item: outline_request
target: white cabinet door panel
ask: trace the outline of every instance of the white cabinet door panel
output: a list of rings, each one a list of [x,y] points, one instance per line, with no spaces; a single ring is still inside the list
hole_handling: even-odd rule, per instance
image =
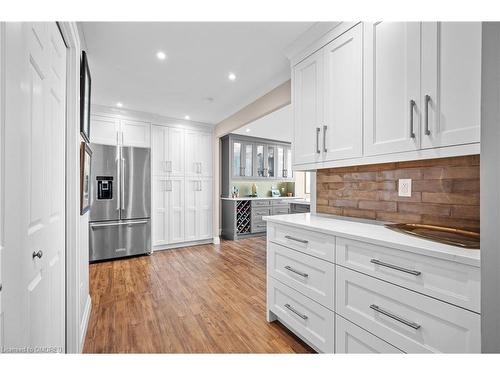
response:
[[[335,319],[335,353],[346,354],[350,353],[357,354],[369,354],[380,353],[384,354],[391,353],[403,353],[403,352],[365,330],[336,314]]]
[[[109,145],[118,145],[121,140],[119,140],[120,123],[118,119],[111,117],[102,116],[98,115],[92,115],[91,118],[90,138],[92,143],[104,144]]]
[[[422,134],[422,148],[430,148],[471,143],[480,141],[481,70],[481,47],[482,37],[481,22],[424,22],[422,26],[422,108],[423,119]]]
[[[323,51],[320,50],[293,67],[293,98],[294,120],[294,164],[300,164],[313,163],[320,160],[320,133],[323,122]]]
[[[364,93],[365,97],[364,108],[365,155],[373,155],[415,150],[419,149],[420,131],[419,133],[420,112],[420,23],[412,22],[380,22],[376,23],[364,23],[365,47],[365,72]],[[414,102],[413,109],[410,101]],[[413,120],[413,132],[411,124]]]
[[[185,171],[185,166],[184,141],[185,133],[184,129],[174,128],[168,128],[168,139],[166,143],[167,147],[166,168],[167,171],[170,176],[183,176]]]
[[[184,177],[179,178],[170,178],[166,180],[167,186],[166,185],[168,200],[168,215],[167,219],[168,231],[168,240],[169,244],[183,242],[184,240],[184,197],[185,193],[184,182]]]
[[[150,135],[151,127],[149,123],[138,121],[125,120],[121,120],[121,131],[122,135],[121,144],[124,146],[140,147],[144,147],[148,148],[151,146],[150,141]]]
[[[152,194],[152,243],[152,247],[168,244],[168,215],[169,209],[168,205],[167,184],[167,177],[157,176],[152,179],[153,183]]]
[[[321,146],[324,160],[328,161],[362,156],[363,97],[363,26],[361,23],[333,41],[324,48],[325,68],[325,101],[324,105],[325,121],[322,128],[323,136],[323,142]]]
[[[167,159],[168,159],[167,153],[168,149],[168,128],[161,126],[152,125],[151,130],[151,155],[152,175],[155,176],[167,175],[168,169]]]
[[[446,353],[480,353],[480,315],[475,313],[389,283],[337,265],[336,272],[336,312],[342,316],[398,348],[409,353],[439,352]]]

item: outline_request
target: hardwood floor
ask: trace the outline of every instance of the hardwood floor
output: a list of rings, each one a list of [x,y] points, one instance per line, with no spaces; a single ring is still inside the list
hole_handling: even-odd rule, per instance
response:
[[[84,347],[84,353],[308,353],[313,351],[279,323],[268,323],[265,318],[266,254],[264,237],[234,241],[224,241],[219,245],[203,245],[165,251],[156,252],[151,256],[144,256],[94,264],[90,264],[90,287],[93,306]]]

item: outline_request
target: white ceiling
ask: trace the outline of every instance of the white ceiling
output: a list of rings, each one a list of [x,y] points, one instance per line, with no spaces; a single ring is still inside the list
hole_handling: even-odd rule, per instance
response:
[[[292,142],[292,105],[288,105],[263,117],[237,130],[233,133],[256,137],[265,138],[288,142]]]
[[[193,121],[217,123],[290,78],[289,62],[283,51],[314,23],[308,22],[255,22],[249,23],[195,22],[85,22],[82,25],[92,78],[92,103],[113,106],[122,101],[124,108],[154,113],[176,118],[183,118],[188,114]],[[163,61],[156,59],[156,53],[159,49],[169,56]],[[234,82],[228,81],[228,72],[234,72],[238,78]],[[212,103],[206,98],[213,98]]]

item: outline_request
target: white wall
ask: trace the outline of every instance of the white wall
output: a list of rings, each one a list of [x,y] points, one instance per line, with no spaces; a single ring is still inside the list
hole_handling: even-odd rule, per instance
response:
[[[287,142],[292,142],[293,130],[292,105],[290,104],[271,113],[236,130],[232,133],[256,137],[265,138]]]

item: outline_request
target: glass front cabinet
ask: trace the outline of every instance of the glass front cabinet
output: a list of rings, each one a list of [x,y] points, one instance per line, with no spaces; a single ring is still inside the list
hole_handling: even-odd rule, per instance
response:
[[[242,178],[253,177],[253,161],[254,145],[253,143],[236,140],[233,140],[232,145],[232,176],[235,178]]]

